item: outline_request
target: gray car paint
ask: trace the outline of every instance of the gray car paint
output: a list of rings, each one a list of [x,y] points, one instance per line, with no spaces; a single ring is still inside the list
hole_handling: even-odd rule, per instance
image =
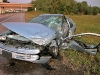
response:
[[[38,49],[17,49],[4,45],[1,43],[0,44],[0,48],[1,48],[6,51],[18,53],[29,54],[36,54],[40,53],[40,50]],[[0,52],[1,55],[3,53],[1,52]]]
[[[15,32],[20,35],[24,37],[29,39],[30,40],[34,42],[33,40],[36,38],[44,39],[45,41],[45,43],[40,43],[42,42],[36,43],[40,45],[45,45],[49,43],[53,38],[54,40],[55,35],[55,31],[50,29],[50,28],[47,27],[41,24],[33,23],[23,23],[21,22],[17,23],[19,22],[14,23],[16,22],[12,23],[11,22],[9,23],[2,23],[2,25],[6,27],[14,32]]]

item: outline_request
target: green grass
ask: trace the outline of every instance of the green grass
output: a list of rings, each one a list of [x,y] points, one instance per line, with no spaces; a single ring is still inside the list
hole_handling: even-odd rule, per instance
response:
[[[72,15],[74,16],[69,15],[67,16],[71,17],[76,24],[77,25],[76,30],[75,34],[76,32],[76,34],[89,32],[96,33],[100,34],[100,14],[99,14],[95,16],[93,15]],[[100,38],[99,37],[87,36],[82,38],[81,38],[84,42],[95,43],[96,43],[100,42]]]
[[[100,75],[100,50],[98,54],[97,52],[97,55],[93,56],[94,55],[90,55],[86,53],[77,52],[76,50],[72,51],[73,50],[65,50],[64,53],[66,57],[66,59],[69,59],[71,64],[73,64],[73,66],[77,69],[75,70],[79,69],[82,70],[85,74],[86,75]],[[71,17],[74,22],[75,22],[77,26],[76,31],[75,33],[78,34],[76,33],[80,34],[79,33],[91,32],[100,34],[100,14],[99,14],[95,16],[91,15],[72,15],[74,16],[70,15],[66,15],[70,17]],[[100,43],[100,37],[86,36],[85,36],[81,38],[77,38],[78,40],[82,40],[82,41],[87,43],[88,44],[93,43],[95,44]],[[28,21],[32,18],[41,14],[44,14],[48,12],[38,11],[30,11],[32,12],[27,12],[26,15],[26,21]]]
[[[34,11],[28,12],[26,14],[26,20],[27,22],[33,18],[34,17],[39,16],[37,15],[48,13],[48,12],[41,11],[37,10],[38,11]]]
[[[92,16],[94,15],[80,15],[82,16],[77,15],[69,16],[71,15],[68,16],[71,17],[77,25],[77,28],[76,33],[80,33],[81,31],[81,33],[86,32],[91,32],[100,33],[100,15]]]
[[[70,62],[73,63],[74,66],[81,69],[82,68],[84,68],[83,72],[87,74],[85,75],[97,75],[95,74],[100,75],[100,51],[98,52],[96,56],[90,55],[89,55],[86,53],[81,53],[76,51],[68,50],[69,51],[65,51],[65,55],[72,60],[74,60]],[[79,33],[77,34],[82,33],[89,32],[96,33],[100,34],[100,14],[99,14],[95,16],[91,15],[72,15],[74,16],[69,15],[67,16],[71,17],[76,24],[77,25],[76,30],[75,34],[76,32],[76,34]],[[91,43],[95,44],[100,43],[100,37],[90,36],[83,36],[85,37],[77,38],[77,39],[82,41],[88,44],[93,44]]]
[[[77,52],[76,50],[72,51],[73,50],[68,50],[64,51],[64,53],[66,57],[67,60],[70,60],[70,62],[74,67],[76,70],[76,71],[79,70],[83,71],[85,75],[100,75],[100,54],[99,52],[96,56],[90,55],[89,55],[86,53]]]

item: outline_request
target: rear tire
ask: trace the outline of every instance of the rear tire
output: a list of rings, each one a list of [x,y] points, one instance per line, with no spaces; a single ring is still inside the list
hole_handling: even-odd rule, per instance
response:
[[[51,56],[55,59],[57,59],[59,55],[59,47],[52,46],[51,48],[50,46],[49,52]]]

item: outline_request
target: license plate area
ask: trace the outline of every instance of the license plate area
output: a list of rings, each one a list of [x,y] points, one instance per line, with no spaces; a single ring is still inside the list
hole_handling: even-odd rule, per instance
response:
[[[10,59],[12,58],[12,54],[13,53],[9,52],[3,50],[2,52],[2,56]]]
[[[16,53],[15,58],[19,59],[23,59],[21,60],[25,59],[25,55],[21,54],[17,54]]]

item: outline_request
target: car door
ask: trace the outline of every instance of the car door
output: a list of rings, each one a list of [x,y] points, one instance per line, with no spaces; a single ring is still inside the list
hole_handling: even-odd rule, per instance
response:
[[[62,29],[62,37],[64,38],[68,36],[69,34],[69,25],[66,18],[64,17],[63,16],[63,20]]]
[[[70,33],[69,33],[71,37],[72,34],[73,36],[76,29],[76,25],[71,18],[68,18],[69,25],[70,29]]]

